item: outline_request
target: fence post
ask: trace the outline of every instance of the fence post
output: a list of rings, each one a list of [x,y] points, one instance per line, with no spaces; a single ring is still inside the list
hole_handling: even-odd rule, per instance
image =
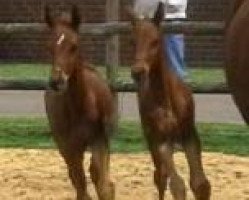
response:
[[[117,75],[117,68],[119,65],[119,37],[118,35],[114,35],[109,37],[108,37],[106,41],[106,71],[107,79],[110,85],[112,86],[115,84]],[[107,22],[118,21],[119,19],[119,11],[120,1],[118,0],[107,0],[106,3],[106,20]],[[115,120],[114,124],[114,128],[113,132],[117,132],[118,126],[118,93],[113,90],[114,101],[115,109],[115,113],[114,120]]]

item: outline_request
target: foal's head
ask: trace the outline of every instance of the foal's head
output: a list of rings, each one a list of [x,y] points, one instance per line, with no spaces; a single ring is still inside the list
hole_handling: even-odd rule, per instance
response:
[[[135,63],[131,68],[131,72],[133,77],[136,81],[140,81],[144,77],[150,72],[158,61],[160,57],[161,51],[161,33],[159,27],[160,23],[164,17],[164,4],[160,2],[153,18],[151,19],[141,19],[136,16],[135,13],[130,12],[131,22],[132,22],[134,38],[135,42]]]
[[[46,7],[45,14],[45,18],[48,25],[51,31],[51,35],[49,43],[49,47],[52,55],[53,63],[51,74],[50,85],[51,89],[56,90],[64,90],[67,88],[67,84],[68,80],[72,74],[78,61],[79,55],[79,41],[78,30],[80,22],[80,18],[76,7],[72,7],[72,12],[71,10],[70,16],[65,13],[59,17],[53,18],[51,17],[50,12],[48,7]]]

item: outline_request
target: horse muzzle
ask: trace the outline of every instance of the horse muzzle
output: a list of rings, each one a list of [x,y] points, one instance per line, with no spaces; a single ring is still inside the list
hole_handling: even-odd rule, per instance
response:
[[[58,80],[52,79],[50,79],[49,84],[49,88],[53,90],[54,91],[65,91],[67,88],[67,81],[62,79],[56,79]]]
[[[145,67],[138,67],[134,66],[131,71],[131,75],[136,84],[138,84],[138,85],[142,83],[144,83],[142,82],[146,79],[147,73],[147,71]]]

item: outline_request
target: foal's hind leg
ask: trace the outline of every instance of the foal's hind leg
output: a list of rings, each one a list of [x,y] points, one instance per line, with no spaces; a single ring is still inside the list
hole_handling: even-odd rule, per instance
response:
[[[170,182],[169,184],[171,192],[175,200],[185,200],[185,195],[186,197],[185,191],[185,187],[183,179],[177,174],[174,163],[173,156],[173,149],[172,144],[168,143],[164,143],[162,144],[157,146],[156,150],[154,149],[152,155],[153,153],[153,159],[155,164],[156,170],[154,175],[155,181],[155,183],[158,189],[159,193],[159,200],[163,200],[164,198],[164,194],[167,184],[167,180],[169,177]]]
[[[114,200],[115,198],[115,191],[114,184],[110,181],[109,168],[110,158],[109,145],[107,139],[96,139],[99,140],[95,142],[92,147],[92,156],[90,170],[91,177],[96,189],[98,196],[100,200]]]
[[[210,200],[211,190],[210,184],[205,175],[202,164],[201,155],[201,144],[198,136],[195,129],[194,130],[187,140],[183,141],[183,145],[186,156],[190,169],[190,186],[193,192],[196,199],[199,200]]]
[[[62,153],[62,155],[64,158],[68,168],[68,173],[70,178],[73,185],[76,190],[77,196],[76,200],[91,200],[90,196],[88,195],[87,190],[86,180],[84,172],[83,165],[82,160],[83,162],[83,156],[82,152],[78,152],[70,151],[71,152]],[[76,147],[72,147],[72,149],[74,148],[78,148]]]

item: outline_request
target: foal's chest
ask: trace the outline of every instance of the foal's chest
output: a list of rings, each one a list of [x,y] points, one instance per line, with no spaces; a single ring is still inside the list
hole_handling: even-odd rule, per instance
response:
[[[141,107],[140,109],[140,113],[142,121],[142,122],[147,129],[154,134],[158,134],[162,135],[173,132],[177,129],[177,119],[173,113],[172,110],[167,109],[161,106],[155,105],[149,105],[145,109]]]

